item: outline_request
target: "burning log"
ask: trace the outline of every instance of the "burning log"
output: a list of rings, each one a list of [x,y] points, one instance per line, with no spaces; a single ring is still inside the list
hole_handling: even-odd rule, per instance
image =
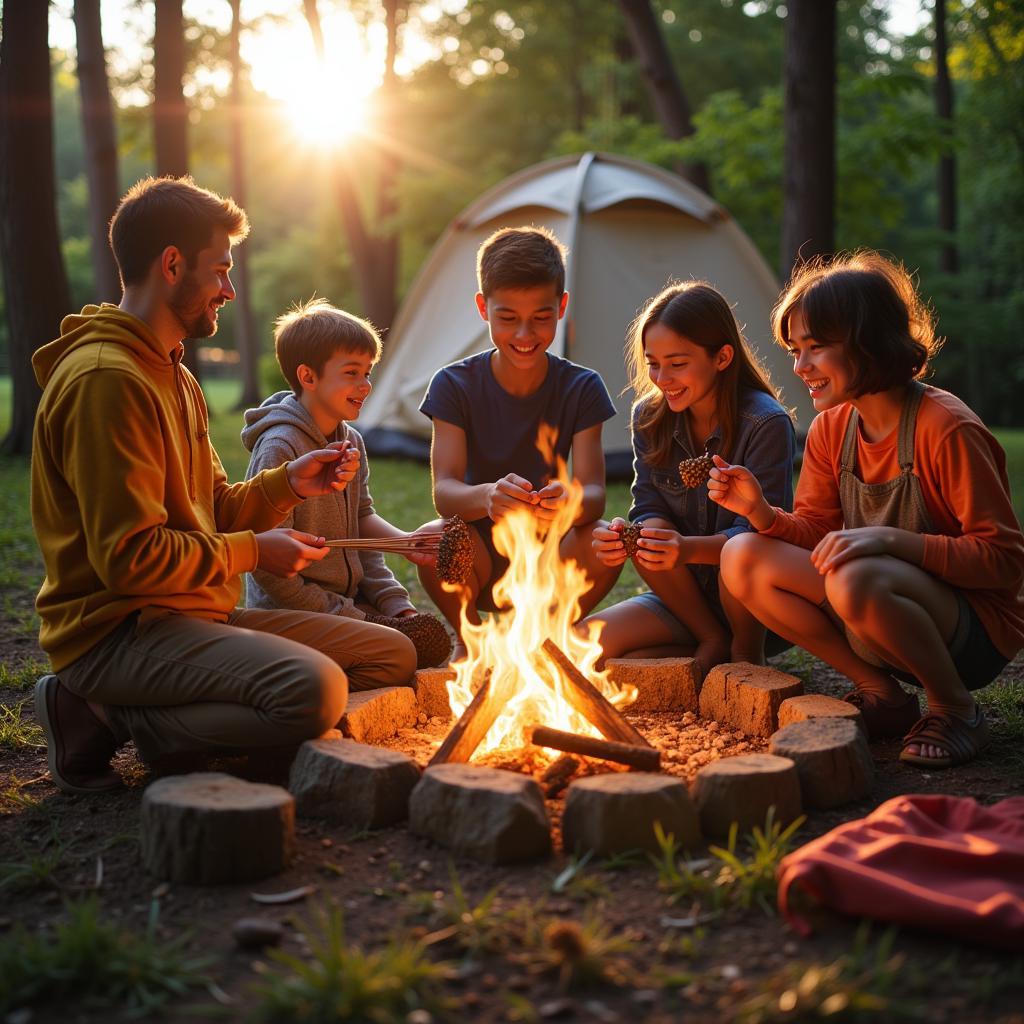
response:
[[[531,740],[534,745],[550,748],[574,754],[597,758],[622,764],[644,771],[656,772],[660,770],[660,751],[649,745],[637,745],[611,741],[569,733],[543,726],[539,726],[532,729]]]
[[[429,765],[457,762],[468,762],[502,711],[504,705],[491,693],[490,676],[488,672],[474,697],[432,758]]]
[[[564,694],[569,703],[607,738],[622,744],[638,747],[651,747],[647,740],[631,725],[627,722],[617,710],[591,682],[584,676],[553,641],[546,639],[542,646],[543,651],[561,670],[567,683]]]
[[[563,754],[546,769],[541,777],[541,783],[544,788],[545,797],[551,798],[557,795],[567,787],[570,780],[579,767],[580,763],[576,758]]]

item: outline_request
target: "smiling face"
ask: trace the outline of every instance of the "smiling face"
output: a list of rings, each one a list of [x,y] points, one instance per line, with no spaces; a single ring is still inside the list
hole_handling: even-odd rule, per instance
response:
[[[664,396],[670,409],[677,413],[688,409],[703,412],[713,410],[720,373],[731,363],[734,352],[731,344],[725,344],[715,351],[703,347],[678,334],[663,323],[653,323],[644,331],[644,354],[651,380]]]
[[[367,354],[350,350],[338,350],[327,360],[319,374],[307,365],[300,365],[296,374],[302,390],[300,399],[313,414],[318,423],[328,424],[357,419],[362,407],[372,388],[370,376],[375,360]]]
[[[491,339],[501,358],[510,367],[520,371],[534,370],[540,365],[548,348],[554,339],[558,322],[564,315],[569,293],[559,296],[553,283],[524,288],[499,288],[486,298],[478,292],[476,299],[480,315],[489,325]]]
[[[825,342],[811,337],[801,309],[796,306],[788,316],[788,342],[787,349],[794,360],[794,372],[807,387],[815,410],[819,412],[834,407],[855,397],[850,390],[853,374],[853,368],[846,356],[843,345],[837,342]]]
[[[181,324],[185,338],[207,338],[217,332],[219,308],[236,297],[229,275],[232,266],[231,243],[226,229],[214,229],[211,244],[198,253],[193,267],[187,267],[168,297],[167,304]]]

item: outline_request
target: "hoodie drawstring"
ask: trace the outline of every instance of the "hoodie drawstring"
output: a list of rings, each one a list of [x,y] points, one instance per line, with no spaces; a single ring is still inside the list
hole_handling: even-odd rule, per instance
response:
[[[181,377],[180,364],[183,353],[180,349],[172,355],[172,360],[176,392],[184,423],[186,439],[188,447],[189,475],[189,491],[190,499],[195,501],[197,497],[196,490],[194,462],[193,431],[192,423]]]

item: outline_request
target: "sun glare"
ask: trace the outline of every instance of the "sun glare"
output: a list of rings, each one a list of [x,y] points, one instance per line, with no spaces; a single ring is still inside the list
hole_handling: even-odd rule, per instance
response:
[[[347,12],[333,12],[323,19],[326,59],[323,63],[318,60],[308,27],[302,18],[275,25],[272,31],[252,33],[244,54],[251,66],[253,86],[281,102],[282,116],[296,136],[310,144],[331,148],[339,145],[365,126],[372,94],[381,82],[383,61],[371,33],[370,39]]]
[[[349,76],[331,67],[318,67],[314,65],[297,74],[283,100],[285,118],[297,136],[308,143],[329,148],[340,144],[359,131],[365,124],[369,98]]]

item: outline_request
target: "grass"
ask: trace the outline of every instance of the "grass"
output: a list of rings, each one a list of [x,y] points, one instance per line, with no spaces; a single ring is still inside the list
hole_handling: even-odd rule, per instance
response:
[[[0,704],[0,749],[14,750],[26,747],[45,747],[42,728],[32,720],[23,717],[22,709],[28,702],[28,697],[12,705]]]
[[[29,931],[19,924],[0,941],[0,1013],[49,1004],[72,1005],[81,1010],[106,1010],[105,1020],[116,1014],[127,1017],[149,1017],[162,1011],[171,1001],[210,984],[204,972],[209,960],[191,956],[183,950],[184,938],[167,943],[157,938],[157,902],[153,903],[145,932],[130,932],[100,918],[99,905],[93,898],[68,906],[67,917],[49,933]]]
[[[740,1007],[735,1019],[743,1024],[762,1024],[830,1019],[844,1021],[872,1020],[923,1019],[919,1006],[906,1002],[907,995],[922,987],[923,977],[918,971],[911,971],[903,956],[892,952],[896,932],[889,930],[874,942],[867,926],[862,926],[858,931],[852,950],[829,962],[797,963],[770,977],[762,992],[748,1000]]]
[[[391,939],[381,949],[365,951],[346,943],[342,911],[335,909],[321,913],[315,925],[299,927],[311,954],[308,958],[276,950],[269,952],[273,965],[261,965],[261,980],[254,989],[257,1016],[262,1020],[317,1024],[330,1021],[364,1021],[375,1024],[404,1020],[413,1010],[422,1009],[430,1013],[444,1010],[441,986],[449,973],[448,965],[428,959],[423,943]]]
[[[769,915],[773,914],[776,891],[776,873],[780,860],[790,852],[794,835],[806,819],[799,817],[785,828],[774,820],[774,806],[768,812],[763,830],[755,826],[745,841],[746,853],[738,849],[738,823],[732,823],[726,847],[709,846],[710,858],[695,862],[680,858],[680,847],[673,834],[664,832],[659,821],[654,824],[660,854],[653,859],[659,875],[659,886],[673,903],[683,902],[693,907],[692,915],[696,922],[704,914],[714,914],[728,908],[748,910],[756,906]]]

